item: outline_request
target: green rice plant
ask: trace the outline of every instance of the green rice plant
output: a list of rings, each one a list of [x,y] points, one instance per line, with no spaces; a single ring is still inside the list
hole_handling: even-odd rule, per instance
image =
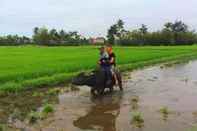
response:
[[[170,112],[168,108],[169,107],[163,107],[161,108],[160,108],[159,112],[161,113],[164,121],[166,121]]]
[[[61,90],[58,88],[51,88],[53,89],[48,89],[50,90],[46,93],[49,95],[55,95],[59,94]]]
[[[163,114],[164,115],[168,115],[169,114],[169,110],[168,107],[163,107],[161,108],[160,108],[159,112]]]
[[[134,112],[132,113],[132,117],[131,124],[132,124],[140,128],[143,126],[144,122],[144,120],[142,114],[139,112]]]
[[[40,119],[40,113],[39,112],[31,111],[29,115],[28,114],[28,119],[29,123],[33,124],[34,123],[38,120]]]
[[[40,92],[35,92],[31,95],[34,97],[40,97],[44,96],[44,93]]]
[[[42,110],[42,113],[46,114],[54,112],[54,108],[51,104],[48,104],[44,105],[44,106]]]
[[[95,69],[97,61],[99,57],[99,53],[97,47],[88,46],[78,47],[44,47],[40,48],[39,46],[23,46],[19,48],[15,47],[3,46],[5,47],[0,47],[0,91],[7,92],[18,92],[29,89],[33,88],[53,86],[70,81],[76,74],[80,72]],[[138,68],[163,62],[166,62],[176,60],[182,60],[188,59],[197,58],[197,46],[176,46],[166,47],[162,46],[158,47],[146,46],[148,47],[115,47],[114,49],[117,56],[117,63],[122,71],[132,70]]]
[[[38,115],[39,117],[39,119],[45,119],[49,114],[50,113],[54,112],[54,107],[50,104],[45,104],[42,109],[38,114],[32,114],[36,116]]]

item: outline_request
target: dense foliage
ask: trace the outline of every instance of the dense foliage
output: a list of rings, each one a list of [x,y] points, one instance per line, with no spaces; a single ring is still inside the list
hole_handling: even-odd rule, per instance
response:
[[[20,45],[31,44],[32,42],[33,41],[29,38],[25,36],[12,35],[9,35],[5,36],[0,36],[0,45]]]
[[[139,29],[133,30],[131,31],[124,29],[124,22],[121,20],[119,20],[116,24],[112,25],[108,31],[108,41],[113,44],[125,45],[129,46],[127,45],[191,45],[197,43],[197,33],[194,31],[189,29],[187,25],[181,21],[176,21],[173,23],[169,22],[164,25],[164,28],[158,31],[153,32],[149,32],[147,26],[143,24]]]
[[[79,45],[88,44],[88,40],[84,37],[78,34],[79,33],[75,31],[71,32],[67,32],[63,30],[57,31],[56,29],[52,29],[50,30],[44,27],[38,28],[39,27],[35,27],[33,31],[33,35],[32,38],[26,37],[27,36],[10,35],[4,36],[0,36],[0,45],[25,45],[29,44],[42,45],[54,46],[63,45],[74,45],[72,46]]]
[[[67,32],[63,30],[58,31],[55,29],[48,30],[48,29],[44,27],[40,28],[36,27],[35,29],[34,27],[34,31],[33,40],[34,42],[40,45],[78,45],[87,44],[88,42],[86,38],[78,34],[79,33],[75,31],[73,32]]]

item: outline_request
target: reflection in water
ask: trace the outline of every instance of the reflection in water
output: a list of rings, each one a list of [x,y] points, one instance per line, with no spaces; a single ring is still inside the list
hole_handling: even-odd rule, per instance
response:
[[[120,112],[120,106],[122,95],[123,94],[119,92],[120,94],[114,98],[112,97],[114,96],[107,96],[98,100],[99,99],[95,100],[92,101],[96,104],[95,105],[91,107],[90,111],[84,116],[81,117],[73,122],[73,125],[81,129],[87,129],[91,130],[95,129],[101,129],[104,131],[116,131],[116,119],[118,116]]]

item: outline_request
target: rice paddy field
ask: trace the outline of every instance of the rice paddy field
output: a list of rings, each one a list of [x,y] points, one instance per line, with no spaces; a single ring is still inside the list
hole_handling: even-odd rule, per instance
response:
[[[98,47],[94,46],[75,47],[53,47],[31,46],[7,47],[0,47],[0,91],[12,92],[24,90],[32,88],[47,86],[51,86],[63,83],[68,81],[79,72],[84,71],[90,70],[96,68],[99,55]],[[175,60],[182,60],[186,59],[197,58],[197,46],[180,46],[162,47],[164,46],[156,47],[115,47],[115,52],[117,56],[117,62],[121,70],[129,70],[141,67],[147,65],[170,61]]]

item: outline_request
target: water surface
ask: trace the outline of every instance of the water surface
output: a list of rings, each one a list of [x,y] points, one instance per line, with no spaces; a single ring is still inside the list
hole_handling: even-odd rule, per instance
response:
[[[174,65],[168,67],[164,65],[151,67],[144,69],[135,71],[127,74],[124,79],[124,91],[122,92],[117,89],[111,94],[106,94],[105,96],[94,99],[90,95],[88,87],[80,87],[81,90],[77,92],[62,93],[55,97],[55,112],[46,119],[32,125],[28,124],[23,121],[13,124],[16,128],[22,128],[28,131],[36,131],[40,130],[45,131],[113,131],[188,131],[193,126],[197,125],[197,106],[196,102],[197,98],[197,61],[191,61],[191,62]],[[144,120],[143,126],[140,128],[131,122],[134,112],[140,112],[142,117]],[[163,115],[159,110],[165,106],[169,111],[169,115]],[[37,101],[37,108],[43,104],[39,103],[39,99],[32,100],[33,101]],[[5,120],[7,115],[5,115]]]

